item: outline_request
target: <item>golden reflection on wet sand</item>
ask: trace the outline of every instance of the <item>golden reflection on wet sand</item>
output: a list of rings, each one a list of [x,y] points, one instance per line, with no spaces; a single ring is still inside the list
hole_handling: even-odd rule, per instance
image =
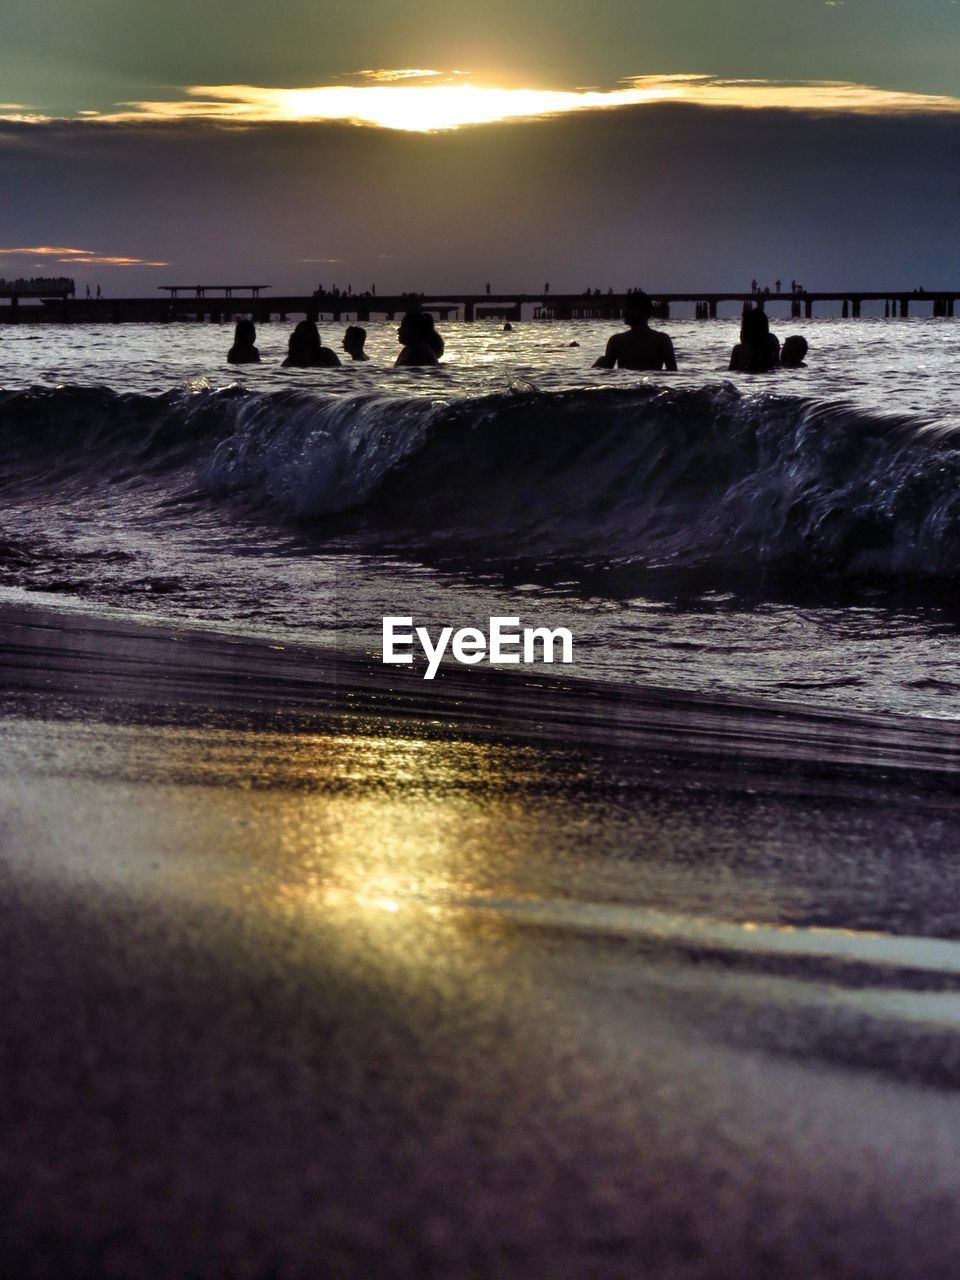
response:
[[[596,791],[604,767],[574,751],[421,736],[268,732],[203,728],[51,723],[24,722],[8,721],[9,764],[82,778],[175,788],[163,867],[165,891],[200,900],[212,898],[268,925],[279,918],[342,935],[343,946],[371,948],[384,964],[434,961],[453,933],[490,938],[523,928],[545,928],[743,955],[858,964],[917,972],[960,973],[960,945],[948,938],[900,936],[863,928],[797,926],[789,917],[807,912],[808,897],[785,880],[753,874],[740,865],[733,884],[721,858],[710,864],[688,854],[698,840],[737,856],[743,835],[735,815],[724,833],[715,811],[671,805],[666,814],[650,811],[651,800]],[[135,881],[156,834],[130,840],[119,860],[108,844],[92,856],[108,879]],[[186,810],[186,832],[172,821]],[[89,850],[79,864],[90,870]]]
[[[956,1101],[916,1085],[950,1085],[958,1011],[948,964],[930,984],[921,969],[943,943],[869,933],[862,923],[877,897],[862,850],[879,828],[896,844],[879,805],[704,789],[677,772],[665,791],[644,787],[636,760],[569,746],[539,748],[438,738],[382,723],[379,735],[7,720],[0,789],[9,841],[3,864],[19,997],[10,1027],[30,1068],[13,1111],[20,1149],[55,1153],[26,1170],[38,1238],[73,1240],[92,1203],[119,1206],[94,1227],[90,1256],[118,1217],[133,1240],[170,1241],[179,1255],[198,1221],[244,1256],[268,1242],[256,1274],[300,1275],[307,1255],[319,1274],[374,1275],[369,1259],[407,1249],[413,1261],[397,1275],[467,1275],[478,1257],[498,1276],[624,1276],[623,1263],[661,1249],[745,1276],[852,1275],[879,1228],[889,1276],[947,1274],[926,1263],[955,1255]],[[898,885],[948,890],[951,832],[941,810],[901,818],[906,837],[892,862]],[[836,928],[806,928],[828,890]],[[839,1252],[832,1272],[819,1267],[818,1239]],[[891,985],[912,956],[914,985]]]

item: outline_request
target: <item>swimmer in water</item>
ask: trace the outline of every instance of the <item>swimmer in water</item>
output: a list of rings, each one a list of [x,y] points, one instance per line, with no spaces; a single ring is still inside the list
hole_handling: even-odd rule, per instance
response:
[[[641,291],[631,297],[624,310],[624,319],[629,327],[627,331],[615,334],[609,339],[604,355],[595,361],[593,368],[618,368],[641,371],[677,371],[677,364],[672,341],[667,334],[651,328],[649,322],[653,313],[653,303],[647,294]]]
[[[364,346],[367,334],[365,329],[358,325],[351,325],[346,329],[343,339],[343,349],[351,356],[352,360],[361,362],[370,360],[364,350]]]
[[[770,331],[768,318],[762,308],[751,308],[744,311],[741,319],[740,342],[734,346],[728,367],[730,371],[758,373],[768,371],[780,362],[780,343]]]
[[[305,368],[310,367],[340,367],[341,363],[335,352],[322,345],[319,331],[315,321],[304,320],[297,324],[288,341],[288,354],[281,367]]]
[[[395,363],[395,367],[436,366],[439,362],[436,346],[439,342],[441,354],[443,349],[442,340],[436,332],[432,317],[427,313],[414,311],[406,314],[403,318],[397,332],[398,341],[403,345]]]
[[[809,348],[806,339],[800,335],[791,335],[786,338],[780,351],[780,363],[783,368],[800,368],[805,367],[804,360]]]
[[[232,364],[259,363],[261,359],[259,351],[256,345],[256,330],[253,321],[249,319],[241,319],[236,323],[233,344],[227,355],[227,361]]]

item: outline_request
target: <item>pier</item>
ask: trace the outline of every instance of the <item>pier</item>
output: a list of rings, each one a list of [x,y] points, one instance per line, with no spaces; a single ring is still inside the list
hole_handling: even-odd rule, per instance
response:
[[[10,299],[8,305],[0,310],[0,317],[9,321],[16,322],[21,319],[21,299],[35,299],[42,305],[34,308],[37,316],[24,318],[43,318],[44,308],[42,304],[54,300],[62,306],[66,305],[75,291],[74,281],[66,277],[19,277],[12,279],[0,278],[0,298]]]
[[[10,305],[0,304],[0,323],[96,323],[231,322],[240,317],[252,317],[257,323],[286,322],[293,317],[340,321],[396,320],[408,310],[425,309],[441,320],[621,321],[632,295],[624,292],[536,293],[517,292],[358,294],[340,292],[271,295],[269,285],[160,285],[161,297],[77,298],[73,280],[59,280],[0,282],[0,299],[10,298]],[[960,289],[886,290],[801,290],[790,293],[736,291],[650,292],[656,319],[669,320],[672,306],[692,307],[695,320],[735,319],[746,304],[764,307],[776,318],[813,319],[828,306],[842,318],[862,319],[865,304],[874,304],[874,314],[901,319],[913,316],[956,317]],[[20,302],[27,298],[36,300],[30,307]]]

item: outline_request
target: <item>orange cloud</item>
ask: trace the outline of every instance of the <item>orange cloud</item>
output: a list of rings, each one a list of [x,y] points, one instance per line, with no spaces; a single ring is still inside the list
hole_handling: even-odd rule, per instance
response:
[[[429,69],[362,69],[355,74],[365,79],[376,82],[389,83],[412,79],[426,79],[439,77],[444,73]]]
[[[414,69],[377,71],[368,69],[359,73],[373,83],[357,85],[331,85],[290,89],[238,84],[188,86],[183,97],[171,100],[145,100],[121,104],[121,110],[96,115],[84,112],[84,118],[109,122],[202,120],[237,125],[261,123],[338,121],[415,132],[443,131],[469,125],[669,102],[686,103],[709,107],[882,114],[960,113],[960,97],[892,91],[848,82],[818,81],[791,83],[756,80],[725,80],[703,75],[663,75],[631,78],[615,88],[603,90],[562,90],[527,88],[504,88],[473,84],[459,73],[438,83],[411,84],[403,81],[438,77],[440,73]]]
[[[793,110],[813,112],[850,112],[866,114],[883,114],[960,112],[960,97],[890,90],[848,82],[832,81],[783,82],[752,79],[725,80],[707,76],[673,75],[630,78],[629,83],[639,91],[655,89],[661,100],[688,102],[708,106]]]
[[[52,118],[47,115],[37,112],[24,103],[0,102],[0,121],[15,123],[49,123]]]
[[[33,246],[29,247],[0,247],[0,259],[9,258],[52,258],[64,265],[83,264],[103,265],[120,267],[133,266],[162,267],[169,266],[170,262],[144,259],[136,257],[100,254],[93,250],[64,246]]]

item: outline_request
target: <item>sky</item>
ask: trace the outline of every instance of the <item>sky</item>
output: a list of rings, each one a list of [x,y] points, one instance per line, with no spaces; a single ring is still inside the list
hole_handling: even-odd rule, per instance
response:
[[[482,288],[575,290],[641,283],[650,289],[739,289],[752,279],[801,279],[809,288],[957,286],[960,189],[960,2],[954,0],[537,0],[353,0],[276,0],[269,6],[249,0],[3,0],[0,20],[0,275],[67,274],[116,294],[153,294],[160,283],[267,282],[279,291],[307,291],[318,283],[442,292]]]

